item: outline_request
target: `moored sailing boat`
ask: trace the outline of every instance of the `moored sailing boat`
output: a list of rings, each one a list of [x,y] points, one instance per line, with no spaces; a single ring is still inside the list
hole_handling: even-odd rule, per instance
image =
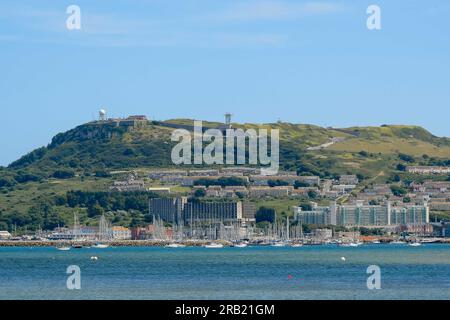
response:
[[[103,214],[100,219],[99,223],[98,240],[99,240],[96,244],[91,247],[101,249],[108,248],[109,246],[108,241],[109,243],[112,239],[111,229],[104,215],[105,214]]]

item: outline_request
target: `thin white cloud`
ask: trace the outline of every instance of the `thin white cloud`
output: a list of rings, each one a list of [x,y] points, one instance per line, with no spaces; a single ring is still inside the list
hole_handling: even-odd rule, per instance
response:
[[[344,9],[341,5],[329,2],[316,2],[298,3],[278,1],[254,1],[254,2],[243,4],[236,4],[229,8],[215,15],[214,18],[226,21],[246,21],[269,20],[286,20],[299,19],[307,16],[320,15],[340,12]]]
[[[20,38],[12,38],[0,37],[0,41],[24,41],[68,44],[75,45],[116,47],[143,46],[161,47],[174,46],[205,47],[270,46],[279,46],[288,42],[289,35],[279,31],[277,33],[237,30],[232,27],[234,22],[248,21],[297,19],[307,16],[334,13],[342,10],[342,6],[328,2],[309,2],[299,3],[273,0],[267,1],[259,1],[251,0],[233,4],[223,7],[216,12],[206,8],[197,14],[186,15],[182,17],[178,15],[160,16],[156,19],[152,18],[147,19],[141,15],[133,18],[115,13],[101,13],[85,10],[81,11],[81,31],[67,31],[65,24],[67,16],[66,11],[44,8],[37,8],[14,7],[0,13],[3,18],[10,19],[19,28],[20,32],[27,36]],[[23,32],[24,28],[33,31],[33,36]]]
[[[4,42],[8,42],[12,41],[12,42],[20,40],[22,37],[18,35],[16,35],[0,34],[0,41]]]

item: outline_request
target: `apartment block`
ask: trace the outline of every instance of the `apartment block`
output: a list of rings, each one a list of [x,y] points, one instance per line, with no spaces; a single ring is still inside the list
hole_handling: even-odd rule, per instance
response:
[[[427,203],[420,205],[410,205],[392,206],[390,201],[383,205],[364,205],[362,201],[357,201],[357,203],[348,205],[337,205],[334,201],[328,206],[319,206],[315,203],[311,211],[304,211],[299,207],[294,208],[295,218],[305,224],[331,225],[350,226],[362,226],[366,227],[402,225],[411,224],[422,224],[429,223],[429,207]]]

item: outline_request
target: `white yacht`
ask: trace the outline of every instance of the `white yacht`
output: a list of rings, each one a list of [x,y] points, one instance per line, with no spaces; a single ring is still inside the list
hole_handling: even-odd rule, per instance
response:
[[[68,251],[72,248],[69,246],[62,246],[60,247],[56,247],[57,250],[62,251]]]
[[[98,243],[94,245],[93,244],[92,248],[104,249],[109,247],[109,245],[108,244]]]
[[[273,247],[285,247],[286,245],[286,243],[282,242],[275,242],[270,245]]]
[[[210,248],[214,249],[219,248],[223,248],[224,246],[223,244],[217,243],[211,243],[204,246],[206,248]]]
[[[185,245],[176,243],[171,243],[167,245],[166,244],[166,248],[182,248],[186,247]]]
[[[423,245],[419,242],[411,242],[413,243],[409,243],[409,246],[416,247]]]

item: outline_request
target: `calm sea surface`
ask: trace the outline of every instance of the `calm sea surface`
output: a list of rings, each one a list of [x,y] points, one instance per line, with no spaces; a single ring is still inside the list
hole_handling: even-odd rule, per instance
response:
[[[195,248],[139,248],[135,247],[96,249],[73,249],[69,251],[59,251],[54,248],[0,248],[0,299],[234,299],[450,299],[450,245],[429,245],[411,247],[403,245],[366,245],[356,248],[345,248],[334,246],[316,246],[297,248],[256,247],[215,249]],[[81,290],[68,290],[66,284],[67,279],[66,268],[71,265],[78,265],[81,270]],[[381,269],[381,290],[368,290],[366,283],[368,275],[366,271],[369,265],[378,265]],[[91,261],[92,256],[98,256],[98,261]]]

